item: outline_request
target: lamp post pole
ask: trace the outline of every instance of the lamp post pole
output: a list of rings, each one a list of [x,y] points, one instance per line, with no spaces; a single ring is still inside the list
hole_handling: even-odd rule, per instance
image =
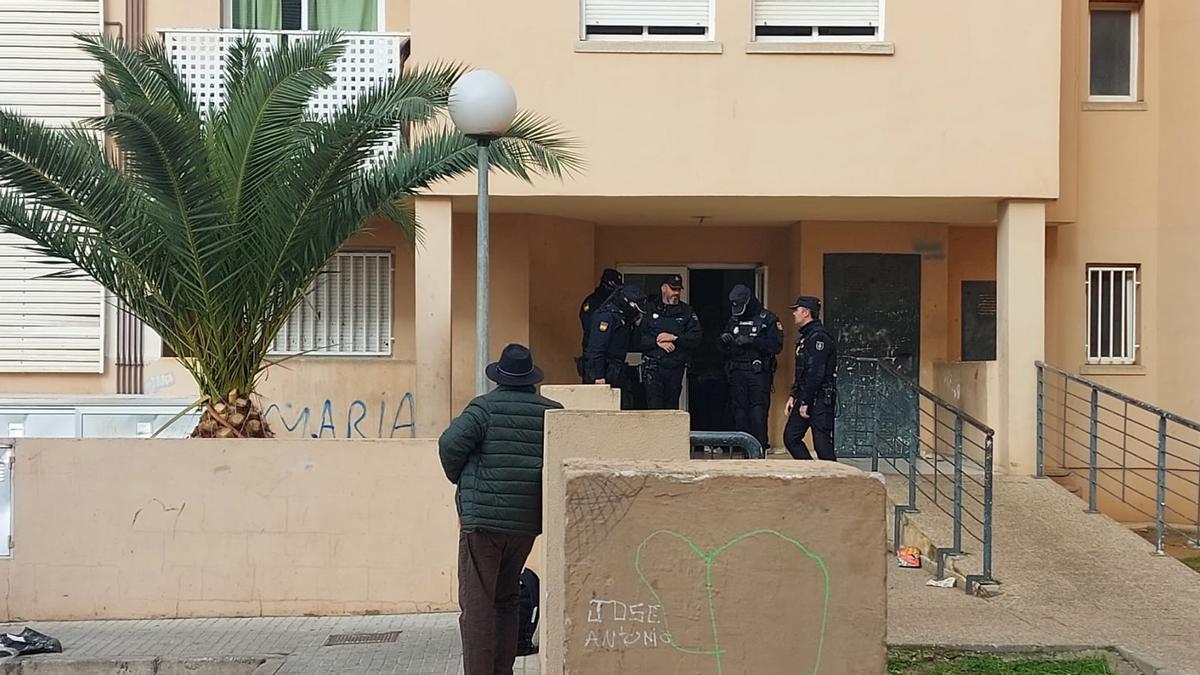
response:
[[[480,136],[476,138],[478,146],[477,240],[476,263],[476,322],[477,326],[475,374],[476,378],[476,395],[482,395],[487,393],[489,386],[485,372],[489,356],[489,286],[490,280],[488,178],[489,170],[489,146],[492,139]]]
[[[476,352],[475,367],[476,395],[486,394],[490,387],[486,374],[490,344],[489,299],[490,282],[488,177],[489,169],[489,147],[497,139],[502,137],[512,124],[517,112],[517,103],[515,93],[505,79],[492,71],[479,70],[464,74],[451,88],[448,103],[450,115],[458,130],[477,144],[478,163],[476,279]]]

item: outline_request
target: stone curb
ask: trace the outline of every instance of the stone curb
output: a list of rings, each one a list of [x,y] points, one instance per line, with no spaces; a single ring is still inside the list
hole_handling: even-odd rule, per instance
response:
[[[119,672],[125,675],[273,675],[283,666],[283,660],[278,658],[252,657],[207,657],[185,658],[155,657],[133,658],[48,658],[38,655],[13,658],[0,663],[0,675],[91,675],[97,673]]]

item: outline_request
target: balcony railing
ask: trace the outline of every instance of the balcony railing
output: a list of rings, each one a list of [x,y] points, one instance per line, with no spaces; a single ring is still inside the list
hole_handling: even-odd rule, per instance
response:
[[[317,116],[350,104],[361,94],[381,83],[401,76],[410,36],[402,33],[353,32],[345,34],[346,51],[333,65],[334,84],[318,92],[309,105],[310,111]],[[234,42],[247,32],[240,29],[165,29],[161,33],[167,55],[186,83],[194,99],[203,111],[222,104],[225,96],[223,72],[226,54]],[[264,53],[284,41],[313,35],[308,31],[254,31],[253,35]]]

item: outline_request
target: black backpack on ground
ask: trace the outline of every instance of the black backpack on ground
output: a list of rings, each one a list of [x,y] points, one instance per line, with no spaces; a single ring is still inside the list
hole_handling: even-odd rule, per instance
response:
[[[525,656],[537,653],[538,648],[534,643],[539,615],[540,582],[538,577],[532,570],[524,569],[519,577],[519,615],[518,656]]]

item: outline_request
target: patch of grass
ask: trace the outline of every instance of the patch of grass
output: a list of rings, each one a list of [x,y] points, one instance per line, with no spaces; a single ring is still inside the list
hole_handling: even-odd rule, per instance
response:
[[[1200,556],[1195,556],[1193,557],[1185,558],[1181,560],[1185,565],[1198,572],[1200,572]]]
[[[894,650],[889,656],[888,675],[1111,675],[1112,671],[1103,658],[1079,658],[1057,659],[1051,657],[1025,656],[1004,656],[917,651]]]

